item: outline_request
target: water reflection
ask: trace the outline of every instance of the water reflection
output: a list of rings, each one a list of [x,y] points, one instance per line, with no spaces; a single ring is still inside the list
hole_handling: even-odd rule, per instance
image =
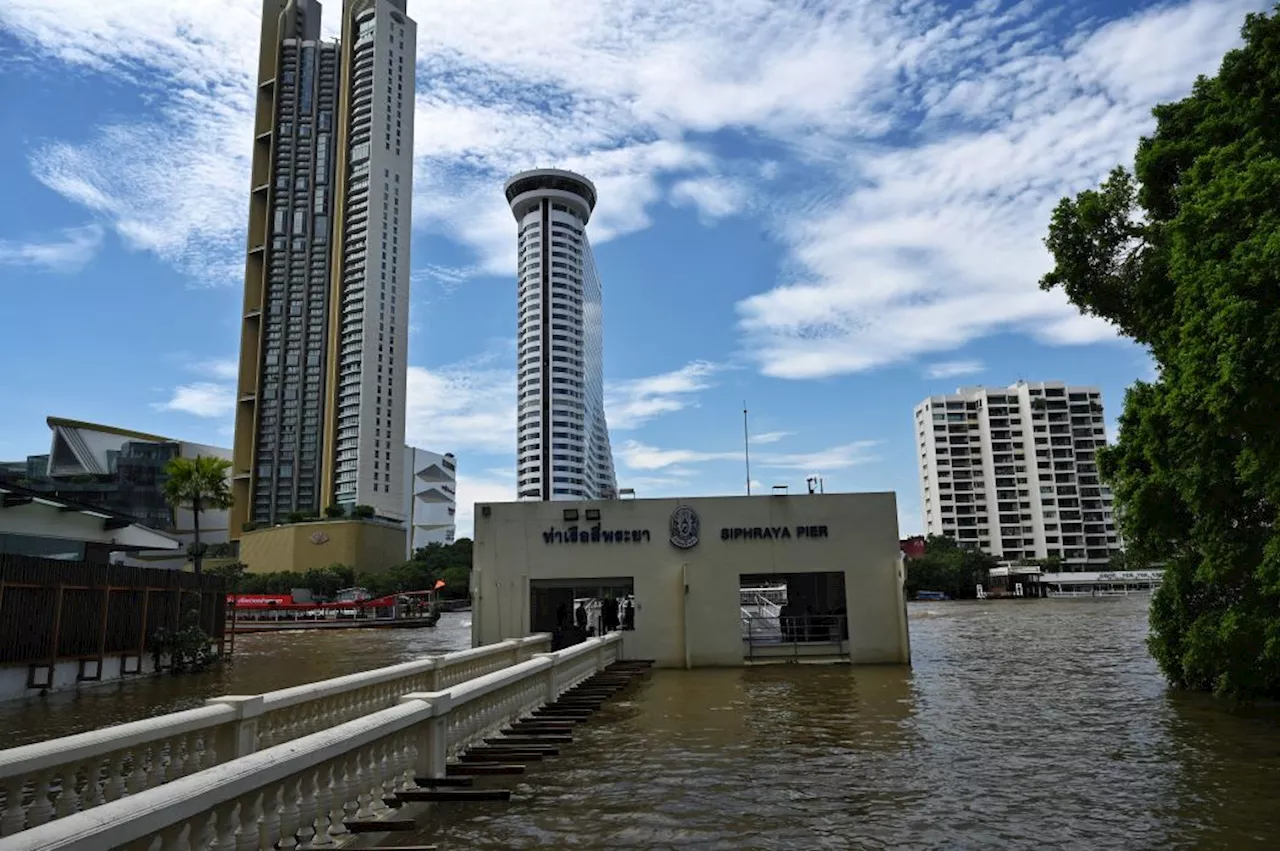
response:
[[[470,613],[445,613],[436,628],[404,629],[294,631],[238,636],[232,665],[198,675],[134,678],[87,687],[77,692],[64,692],[0,703],[0,728],[5,734],[5,748],[201,705],[206,698],[227,694],[254,694],[412,660],[418,657],[464,649],[470,647]]]
[[[389,838],[389,845],[435,844],[441,849],[947,849],[1059,848],[1179,851],[1270,851],[1280,844],[1280,710],[1234,711],[1210,699],[1170,693],[1146,652],[1146,601],[1129,599],[913,604],[910,610],[914,669],[795,665],[726,670],[663,671],[575,731],[576,743],[511,784],[517,793],[509,804],[431,807],[419,833]],[[0,704],[0,727],[14,744],[190,706],[216,694],[259,692],[468,646],[467,615],[446,615],[437,629],[249,636],[240,640],[236,665],[201,677],[137,680],[39,700]]]
[[[1274,849],[1280,842],[1280,715],[1273,709],[1236,713],[1211,700],[1170,694],[1145,651],[1146,603],[1130,600],[993,602],[911,606],[914,669],[793,666],[714,671],[660,671],[632,697],[579,728],[574,746],[524,775],[509,806],[435,808],[419,833],[389,839],[388,845],[433,844],[446,849],[619,848],[798,849]]]

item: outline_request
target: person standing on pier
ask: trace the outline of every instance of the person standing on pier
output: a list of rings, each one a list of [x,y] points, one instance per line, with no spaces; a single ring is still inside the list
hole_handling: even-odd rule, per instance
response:
[[[602,632],[606,634],[612,631],[617,631],[619,624],[619,605],[617,599],[610,595],[603,601],[602,614]]]
[[[634,630],[634,606],[632,601],[629,597],[625,602],[622,612],[622,630],[627,631]]]
[[[575,614],[576,627],[585,634],[588,626],[588,615],[584,602],[579,602]]]

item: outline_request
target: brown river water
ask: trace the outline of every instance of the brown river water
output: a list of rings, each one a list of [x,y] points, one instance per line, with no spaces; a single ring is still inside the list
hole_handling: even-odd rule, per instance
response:
[[[724,670],[660,671],[575,731],[575,743],[519,778],[489,780],[515,789],[511,803],[447,804],[413,808],[424,829],[387,838],[382,847],[429,844],[449,849],[1127,849],[1280,849],[1280,708],[1234,709],[1208,698],[1171,693],[1145,651],[1146,600],[1130,599],[910,604],[913,669],[803,665]],[[197,704],[206,696],[278,688],[468,645],[467,614],[447,615],[437,630],[297,633],[240,637],[234,666],[199,677],[145,680],[0,706],[0,727],[12,745]]]

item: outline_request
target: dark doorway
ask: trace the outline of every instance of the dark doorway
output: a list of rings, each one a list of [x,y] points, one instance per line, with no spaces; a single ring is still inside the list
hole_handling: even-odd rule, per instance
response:
[[[557,649],[577,643],[589,637],[635,628],[634,582],[631,576],[594,579],[546,579],[530,581],[530,626],[532,632],[547,632],[553,634],[553,647]]]
[[[839,571],[820,572],[742,575],[740,579],[740,598],[743,638],[749,645],[764,644],[838,643],[848,639],[848,630],[844,572]]]

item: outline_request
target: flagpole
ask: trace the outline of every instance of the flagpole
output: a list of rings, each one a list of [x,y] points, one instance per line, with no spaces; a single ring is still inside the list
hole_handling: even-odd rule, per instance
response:
[[[750,469],[749,446],[748,412],[744,399],[743,417],[744,435],[744,454],[746,470],[746,495],[751,496],[751,482]]]

